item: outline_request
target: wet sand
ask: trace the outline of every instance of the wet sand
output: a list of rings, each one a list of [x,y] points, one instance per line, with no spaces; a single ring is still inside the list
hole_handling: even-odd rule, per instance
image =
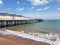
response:
[[[5,36],[1,36],[0,34],[0,45],[49,45],[49,44],[41,42],[39,42],[27,39],[19,37],[14,37],[16,38]]]

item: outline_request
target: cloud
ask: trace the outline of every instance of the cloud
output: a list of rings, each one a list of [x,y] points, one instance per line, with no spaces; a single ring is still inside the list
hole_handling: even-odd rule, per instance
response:
[[[60,8],[57,8],[58,11],[60,11]]]
[[[56,0],[56,1],[60,1],[60,0]]]
[[[4,1],[0,0],[0,4],[3,4],[3,2]]]
[[[28,0],[33,6],[42,5],[44,5],[50,2],[52,0]]]
[[[40,9],[35,10],[39,12],[42,11],[47,10],[51,7],[45,7],[41,9]]]
[[[20,8],[16,8],[17,11],[23,11],[24,9],[24,7]]]
[[[26,2],[23,3],[26,4]]]
[[[11,10],[11,8],[8,8],[8,10]]]
[[[32,9],[36,7],[31,7]]]
[[[20,4],[20,2],[18,1],[15,3]]]
[[[36,7],[32,6],[34,7],[30,7],[29,9],[34,9]]]
[[[44,17],[44,19],[50,19],[57,20],[58,19],[59,21],[60,17],[60,12],[54,12],[56,13],[51,12],[53,13],[49,13],[42,16],[41,14],[42,18]]]
[[[42,13],[38,12],[40,13],[35,13],[31,14],[31,13],[24,14],[24,16],[25,16],[35,19],[33,18],[38,18],[48,20],[56,20],[60,19],[60,12],[56,12],[52,13],[54,12],[44,13],[46,14]]]

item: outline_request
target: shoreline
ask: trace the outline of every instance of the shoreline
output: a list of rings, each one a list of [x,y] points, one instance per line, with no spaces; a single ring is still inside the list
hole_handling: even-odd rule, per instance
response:
[[[32,40],[19,37],[14,38],[5,36],[0,36],[0,44],[3,45],[50,45],[48,44],[43,42],[39,42]]]
[[[17,37],[21,37],[25,39],[33,40],[33,41],[46,43],[52,45],[59,45],[60,43],[60,39],[59,41],[60,37],[60,34],[55,34],[51,33],[47,34],[43,33],[29,32],[19,31],[15,31],[4,29],[6,30],[0,30],[0,35],[11,37],[14,37],[12,38]]]

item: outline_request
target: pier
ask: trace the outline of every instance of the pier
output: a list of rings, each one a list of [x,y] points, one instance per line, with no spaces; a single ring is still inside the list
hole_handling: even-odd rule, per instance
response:
[[[4,13],[0,13],[0,28],[4,27],[13,26],[25,24],[28,24],[38,22],[39,20],[34,19],[30,19],[30,18],[19,15],[13,14]]]

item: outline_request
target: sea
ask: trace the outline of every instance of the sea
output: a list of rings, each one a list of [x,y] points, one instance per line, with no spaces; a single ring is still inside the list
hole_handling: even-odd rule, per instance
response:
[[[31,24],[27,24],[22,26],[25,27],[21,29],[33,30],[36,31],[40,31],[51,32],[56,33],[60,33],[60,20],[44,20],[44,21]],[[21,27],[20,26],[20,28],[21,28]]]
[[[16,36],[16,38],[19,37],[20,37],[33,40],[36,41],[43,42],[47,43],[51,45],[60,45],[60,20],[43,20],[45,21],[35,23],[27,24],[16,26],[11,28],[16,28],[18,30],[22,29],[21,30],[23,31],[17,31],[6,29],[4,29],[0,30],[0,35],[5,36],[6,34],[6,36],[15,38]],[[48,33],[46,34],[47,33],[42,33],[34,32],[35,31],[41,31],[46,32],[50,32],[52,33]],[[28,30],[31,31],[29,30],[34,31],[32,32],[26,32],[23,30]]]

